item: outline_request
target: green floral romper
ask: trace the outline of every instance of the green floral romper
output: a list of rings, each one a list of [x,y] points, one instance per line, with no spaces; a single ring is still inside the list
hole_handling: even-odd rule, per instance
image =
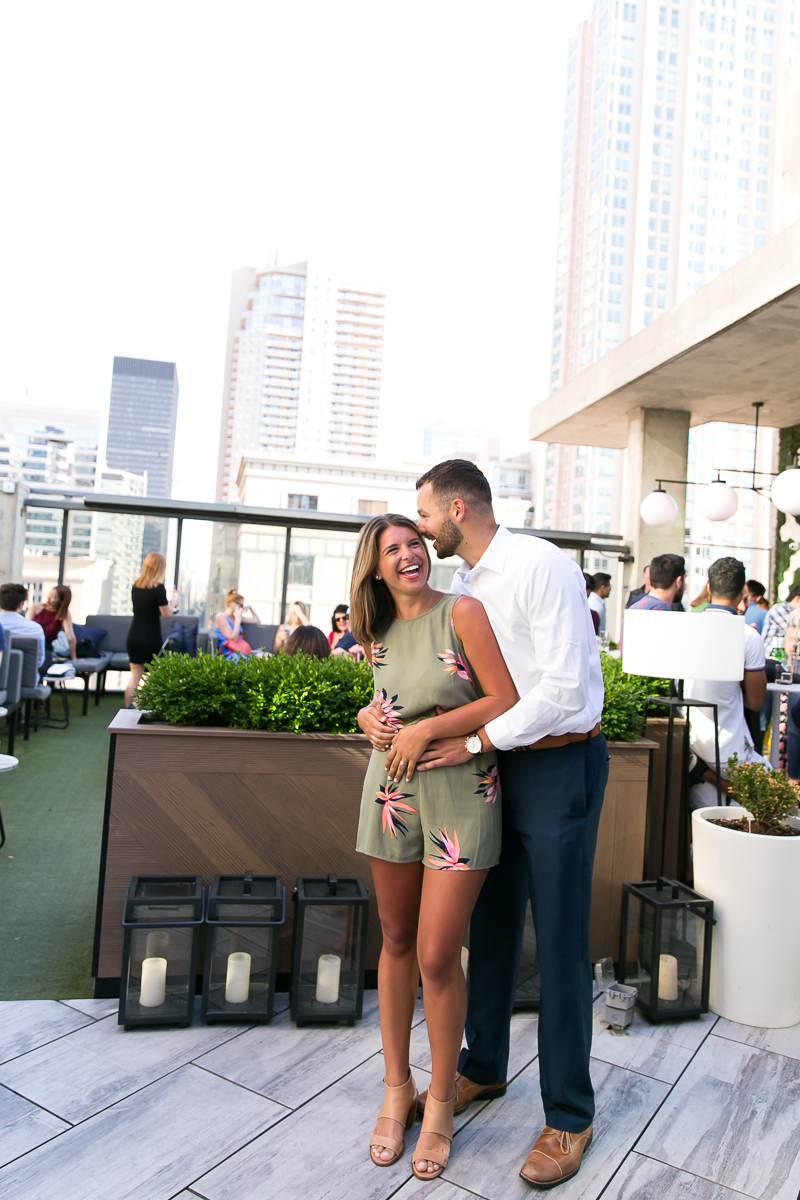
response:
[[[428,867],[441,870],[473,870],[490,868],[498,863],[501,840],[500,792],[495,752],[481,754],[460,765],[413,773],[412,781],[389,784],[385,766],[386,752],[373,751],[364,783],[356,850],[373,857],[400,863],[421,861]],[[448,711],[478,699],[482,694],[453,627],[452,611],[458,597],[448,593],[428,612],[414,619],[394,621],[372,649],[376,697],[395,730],[435,715],[437,704]]]

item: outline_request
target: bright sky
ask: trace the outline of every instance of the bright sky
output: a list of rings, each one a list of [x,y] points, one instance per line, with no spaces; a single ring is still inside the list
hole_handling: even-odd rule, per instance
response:
[[[388,293],[382,459],[417,456],[422,425],[440,417],[499,431],[510,450],[524,446],[529,408],[547,393],[567,39],[590,0],[476,3],[242,2],[221,5],[173,0],[63,4],[6,5],[0,29],[4,235],[0,396],[9,400],[106,409],[114,354],[177,361],[181,391],[174,496],[213,498],[231,269],[264,263],[275,246],[283,263],[319,256],[355,279],[381,281]]]

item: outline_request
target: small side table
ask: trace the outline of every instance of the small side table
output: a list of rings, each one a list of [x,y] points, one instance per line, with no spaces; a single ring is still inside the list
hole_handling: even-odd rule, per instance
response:
[[[0,754],[0,772],[10,771],[16,768],[19,764],[19,760],[15,757],[10,755]],[[2,813],[0,811],[0,848],[5,844],[6,838],[2,817]]]
[[[787,683],[776,682],[767,684],[767,691],[772,694],[772,711],[770,749],[769,760],[774,768],[779,767],[780,741],[780,700],[781,694],[786,693],[793,695],[800,695],[800,683]]]

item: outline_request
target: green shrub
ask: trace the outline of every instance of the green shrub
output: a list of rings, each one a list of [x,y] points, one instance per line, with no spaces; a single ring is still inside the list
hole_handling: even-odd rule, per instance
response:
[[[644,699],[648,696],[670,694],[670,680],[639,676],[625,673],[622,668],[621,660],[601,651],[601,662],[605,692],[601,726],[604,735],[608,741],[634,741],[641,734]],[[656,712],[662,711],[651,707],[649,711]]]
[[[798,815],[798,788],[780,771],[768,769],[759,762],[747,763],[738,761],[738,755],[734,754],[727,762],[730,784],[730,792],[741,806],[759,823],[765,826],[779,827],[784,825],[787,817]]]
[[[167,654],[156,660],[143,678],[136,695],[137,708],[148,710],[154,718],[180,725],[280,731],[341,733],[358,731],[356,719],[358,710],[370,701],[374,693],[371,668],[365,662],[356,664],[351,659],[336,655],[323,660],[304,655],[279,655],[268,658],[249,657],[239,662],[200,653],[196,659],[182,654]]]

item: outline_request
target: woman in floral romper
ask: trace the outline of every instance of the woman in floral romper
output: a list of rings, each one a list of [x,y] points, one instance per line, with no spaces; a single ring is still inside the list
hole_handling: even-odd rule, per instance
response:
[[[494,753],[479,753],[462,765],[418,773],[415,766],[432,739],[471,733],[515,704],[517,694],[481,603],[471,598],[436,592],[429,586],[430,558],[417,526],[406,517],[390,514],[372,518],[362,530],[355,558],[351,598],[351,627],[372,663],[376,694],[393,734],[390,749],[373,751],[365,779],[356,849],[370,856],[384,941],[377,975],[386,1072],[384,1100],[370,1143],[371,1160],[378,1166],[392,1166],[404,1151],[403,1130],[414,1122],[418,1095],[409,1067],[409,1037],[420,974],[433,1064],[420,1137],[411,1162],[415,1176],[428,1180],[440,1175],[448,1160],[452,1130],[455,1074],[466,1014],[466,985],[460,963],[463,936],[488,869],[498,863],[501,838],[500,797]]]

